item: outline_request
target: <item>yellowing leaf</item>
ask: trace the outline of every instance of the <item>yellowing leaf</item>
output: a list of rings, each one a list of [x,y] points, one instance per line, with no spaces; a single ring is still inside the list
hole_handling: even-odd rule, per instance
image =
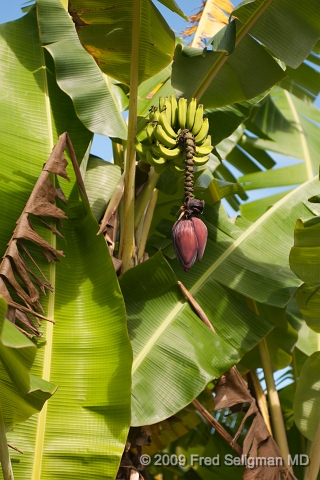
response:
[[[226,24],[228,23],[228,17],[218,6],[213,3],[208,13],[216,20]],[[210,16],[209,16],[207,20],[211,21]]]

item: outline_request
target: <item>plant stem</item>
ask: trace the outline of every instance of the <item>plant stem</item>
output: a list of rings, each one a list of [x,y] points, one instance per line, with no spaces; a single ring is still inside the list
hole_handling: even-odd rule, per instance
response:
[[[153,217],[153,215],[157,200],[158,196],[158,190],[154,189],[149,203],[147,209],[145,217],[143,223],[143,227],[141,233],[141,237],[139,240],[138,245],[138,253],[137,258],[138,262],[140,261],[144,254],[147,240],[151,224]]]
[[[135,246],[134,239],[134,210],[135,188],[135,158],[134,139],[136,135],[137,119],[138,84],[139,82],[138,76],[139,70],[139,50],[141,11],[141,0],[133,0],[132,44],[131,56],[130,91],[128,133],[125,167],[125,188],[123,200],[123,213],[121,229],[120,248],[120,257],[123,261],[122,274],[133,266],[133,255]]]
[[[284,423],[282,413],[280,401],[275,384],[270,356],[266,340],[263,338],[258,346],[268,393],[268,396],[275,440],[278,445],[280,451],[284,461],[289,471],[292,472],[292,466],[288,463],[289,455],[289,451]],[[257,315],[259,315],[259,311],[256,302],[253,300],[248,298],[246,299],[248,307]]]
[[[294,381],[294,387],[295,391],[296,391],[298,384],[298,374],[297,370],[296,353],[296,347],[295,347],[292,354],[292,365]],[[302,454],[305,454],[306,452],[306,440],[305,438],[299,430],[300,449]]]
[[[3,480],[14,480],[12,469],[7,442],[6,435],[4,420],[2,413],[1,404],[0,406],[0,461],[2,469],[3,475]]]
[[[160,175],[156,173],[154,169],[151,169],[146,183],[143,188],[143,190],[137,200],[135,210],[135,229],[137,229],[140,223],[149,202]]]
[[[285,429],[279,397],[276,388],[274,380],[272,366],[267,344],[265,339],[262,339],[259,345],[259,350],[264,372],[264,375],[267,387],[269,402],[274,434],[275,439],[288,470],[292,472],[292,467],[288,463],[289,451]]]
[[[213,64],[211,68],[193,93],[189,98],[195,98],[199,101],[207,89],[226,61],[227,61],[228,57],[225,53],[221,53]],[[251,28],[272,2],[274,0],[265,0],[250,17],[245,24],[242,25],[237,32],[236,37],[235,44],[235,48],[249,31]]]
[[[255,391],[259,408],[265,423],[271,435],[272,435],[271,425],[270,424],[268,408],[266,398],[264,393],[262,390],[261,385],[259,379],[255,370],[250,370],[250,374]]]
[[[309,457],[310,462],[305,472],[304,480],[315,480],[317,479],[320,467],[320,423],[319,423],[315,437],[311,445],[311,447]]]

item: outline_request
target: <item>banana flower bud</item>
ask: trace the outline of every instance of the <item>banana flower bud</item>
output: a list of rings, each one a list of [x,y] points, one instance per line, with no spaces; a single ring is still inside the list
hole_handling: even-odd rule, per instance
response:
[[[173,243],[176,255],[184,271],[188,271],[192,266],[196,260],[201,261],[206,246],[208,233],[206,225],[198,217],[193,217],[191,218],[181,218],[174,224],[172,229]]]

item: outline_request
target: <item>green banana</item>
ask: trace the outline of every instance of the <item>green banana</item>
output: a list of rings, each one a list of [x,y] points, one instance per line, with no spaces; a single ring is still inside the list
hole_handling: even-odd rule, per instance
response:
[[[205,156],[200,158],[194,157],[193,161],[194,159],[194,166],[201,166],[205,164],[209,160],[209,156]]]
[[[171,125],[174,129],[176,125],[178,118],[178,107],[177,100],[175,96],[176,95],[171,95]]]
[[[184,168],[182,168],[174,163],[173,162],[169,162],[169,168],[175,173],[180,173],[184,172]]]
[[[196,148],[196,152],[194,156],[195,157],[202,157],[207,155],[212,152],[213,146],[211,145],[207,145],[205,146],[200,146]]]
[[[181,129],[185,129],[186,125],[187,105],[187,101],[185,98],[181,97],[178,102],[178,122]]]
[[[199,132],[195,137],[196,146],[197,145],[201,145],[202,143],[206,138],[208,134],[209,128],[209,122],[208,118],[204,118],[202,126]]]
[[[148,162],[150,165],[155,166],[159,165],[163,165],[166,163],[166,159],[165,159],[161,157],[158,158],[153,156],[150,151],[149,149],[146,156],[147,163]]]
[[[199,133],[203,123],[203,105],[201,104],[199,104],[196,111],[194,119],[194,123],[192,128],[192,132],[195,136],[196,135]]]
[[[160,112],[158,108],[157,107],[153,107],[153,109],[150,113],[150,118],[153,122],[157,122],[159,120]]]
[[[160,124],[163,128],[167,135],[169,135],[172,139],[176,139],[177,138],[177,134],[176,133],[172,128],[167,118],[166,111],[162,111],[160,114],[159,118],[159,122]]]
[[[200,145],[202,146],[206,146],[210,145],[211,147],[211,135],[208,135],[204,142]]]
[[[197,105],[196,99],[192,98],[192,99],[189,103],[188,107],[187,107],[186,126],[191,131],[194,124]]]
[[[158,141],[164,145],[169,148],[173,148],[177,145],[176,141],[167,134],[164,129],[159,123],[155,128],[154,131],[154,136]]]
[[[171,128],[171,100],[167,97],[166,97],[164,105],[164,109],[168,123],[170,126]]]
[[[160,97],[159,100],[159,108],[160,112],[162,111],[165,103],[165,99],[164,97]]]
[[[156,124],[152,122],[148,123],[145,130],[146,130],[147,135],[148,139],[150,142],[151,144],[154,140],[154,131]]]
[[[176,159],[181,153],[181,151],[179,147],[173,149],[169,149],[164,146],[163,146],[160,142],[158,146],[151,146],[152,151],[156,156],[161,157],[168,158],[166,159],[172,160]]]
[[[134,144],[135,149],[137,153],[138,153],[140,158],[143,159],[143,157],[146,157],[147,153],[147,152],[149,149],[149,147],[143,144],[137,139],[135,139]]]

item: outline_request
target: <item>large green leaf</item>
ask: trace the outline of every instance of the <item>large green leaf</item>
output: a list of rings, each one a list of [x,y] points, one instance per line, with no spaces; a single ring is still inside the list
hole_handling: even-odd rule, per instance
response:
[[[205,114],[209,119],[210,128],[209,129],[209,134],[211,134],[212,142],[216,146],[226,138],[233,134],[233,133],[250,115],[252,107],[263,99],[268,92],[264,92],[256,97],[246,101],[223,106],[219,108],[208,108],[205,103]]]
[[[188,17],[184,14],[175,1],[176,0],[159,0],[160,4],[161,3],[171,10],[179,15],[186,20],[188,20]]]
[[[258,302],[280,307],[285,306],[302,282],[290,271],[288,257],[293,242],[292,234],[297,217],[310,216],[310,211],[302,201],[307,198],[318,193],[318,180],[315,179],[304,184],[286,195],[253,224],[245,221],[242,225],[238,222],[232,223],[218,206],[206,204],[204,211],[204,220],[208,228],[209,236],[205,253],[201,262],[196,262],[188,273],[183,272],[177,261],[172,261],[171,264],[178,277],[187,287],[200,303],[210,318],[215,318],[217,305],[219,305],[219,291],[221,286],[227,287]],[[159,194],[155,217],[152,228],[152,234],[157,229],[161,234],[171,238],[171,229],[182,201],[183,195],[183,184],[175,195]],[[202,293],[202,284],[212,284],[210,293]],[[196,194],[197,198],[201,196],[198,188]],[[162,224],[166,228],[159,228]]]
[[[279,86],[289,91],[302,100],[308,102],[313,102],[320,92],[320,73],[317,68],[317,64],[319,65],[319,61],[318,57],[312,53],[307,57],[307,62],[317,62],[316,65],[308,64],[304,62],[298,68],[294,69],[287,67],[286,72],[288,77],[280,82]]]
[[[317,153],[319,148],[319,129],[315,122],[319,122],[320,118],[320,110],[311,104],[307,104],[279,87],[275,87],[271,94],[256,111],[251,119],[255,126],[269,138],[269,140],[264,139],[244,138],[240,145],[245,148],[246,144],[251,144],[256,148],[265,149],[304,160],[305,162],[305,173],[304,178],[308,179],[308,173],[318,169],[319,162]],[[266,187],[272,186],[272,183],[267,182]]]
[[[280,309],[260,304],[256,304],[260,315],[274,325],[275,327],[266,338],[267,345],[273,370],[279,370],[288,366],[292,361],[292,351],[298,339],[298,333],[291,325],[286,318],[285,309]],[[250,370],[263,367],[260,354],[259,348],[256,347],[247,353],[241,361],[241,366],[243,366]]]
[[[292,2],[289,0],[273,0],[257,19],[251,27],[249,31],[252,36],[265,45],[279,58],[292,68],[297,68],[308,55],[318,40],[320,33],[320,6],[318,0],[305,0],[302,2]],[[255,0],[250,2],[244,1],[236,7],[233,13],[242,22],[247,23],[263,6],[264,0]]]
[[[87,128],[94,133],[125,139],[127,135],[127,128],[117,104],[117,87],[107,82],[94,60],[84,49],[80,43],[73,23],[59,0],[38,0],[37,5],[38,21],[41,41],[54,59],[58,84],[62,90],[66,92],[73,101],[77,115]]]
[[[290,253],[290,264],[291,268],[296,274],[300,278],[306,282],[297,291],[296,296],[300,310],[308,326],[319,334],[320,330],[319,311],[320,313],[320,280],[318,254],[320,247],[320,241],[319,237],[320,227],[320,217],[316,216],[307,220],[302,219],[298,219],[296,224],[294,233],[295,237],[295,243]]]
[[[80,40],[86,49],[94,58],[102,70],[108,75],[128,85],[130,84],[133,7],[133,0],[126,0],[116,3],[110,0],[71,0],[69,4],[69,12],[74,19]],[[174,34],[158,10],[150,0],[141,0],[141,21],[139,63],[139,83],[151,77],[160,71],[171,62],[174,48],[175,38]]]
[[[125,273],[120,279],[120,283],[127,307],[129,333],[132,342],[134,358],[132,371],[133,379],[132,404],[132,425],[151,424],[162,420],[174,414],[192,401],[203,389],[210,380],[219,376],[240,360],[241,356],[256,345],[260,339],[270,331],[271,325],[262,319],[257,322],[257,318],[246,306],[242,305],[225,290],[218,286],[214,294],[212,283],[208,281],[201,283],[201,301],[204,297],[208,298],[215,313],[209,315],[218,333],[212,333],[194,313],[178,288],[177,279],[160,252],[148,261]],[[200,305],[207,309],[209,302],[202,301]]]
[[[305,220],[301,218],[297,220],[295,228],[295,244],[290,253],[290,264],[292,269],[296,274],[298,276],[307,283],[312,284],[319,284],[320,282],[319,260],[320,240],[319,236],[320,228],[320,217],[318,216]]]
[[[287,307],[287,317],[290,323],[293,327],[298,333],[298,340],[296,344],[296,348],[295,353],[296,354],[297,349],[305,355],[308,356],[319,350],[320,344],[320,336],[308,326],[303,318],[301,313],[297,304],[296,298],[299,288],[296,294],[290,301]],[[300,288],[303,288],[303,284]]]
[[[319,406],[320,402],[320,352],[315,352],[305,363],[302,368],[299,381],[294,399],[294,403],[293,405],[295,422],[300,432],[310,440],[313,440],[320,422],[320,410]]]
[[[33,343],[14,327],[5,317],[7,305],[4,299],[0,298],[0,406],[6,429],[7,430],[16,424],[24,421],[36,412],[40,411],[45,401],[49,399],[53,394],[57,387],[51,383],[29,374],[30,370],[34,362],[37,351],[37,346]]]
[[[10,440],[24,451],[24,455],[13,453],[15,478],[24,480],[68,478],[114,478],[123,450],[130,421],[130,385],[131,349],[127,332],[124,305],[110,257],[103,238],[95,236],[98,226],[86,202],[80,198],[74,175],[69,167],[70,185],[61,179],[61,186],[68,199],[67,213],[69,220],[64,222],[64,238],[56,241],[66,256],[59,265],[48,265],[39,253],[32,251],[35,259],[54,287],[55,292],[42,302],[48,317],[56,319],[56,325],[48,324],[42,328],[44,341],[38,343],[38,351],[32,373],[59,386],[57,396],[43,408],[39,416],[33,416],[24,424],[14,428],[10,433]],[[8,93],[1,97],[0,139],[1,171],[1,189],[0,204],[2,215],[0,238],[0,247],[3,252],[34,184],[59,135],[68,130],[79,160],[87,151],[92,135],[81,123],[75,114],[72,102],[58,87],[55,82],[53,62],[49,54],[45,53],[39,40],[36,13],[34,8],[23,18],[0,27],[1,90]],[[45,229],[40,233],[50,242],[55,242],[54,237]]]
[[[250,36],[245,36],[217,74],[201,98],[201,102],[208,108],[215,108],[246,101],[259,95],[285,77],[285,72],[267,51]],[[219,59],[221,54],[207,50],[205,57],[200,54],[198,48],[182,47],[179,43],[176,48],[172,70],[172,85],[184,96],[190,98],[194,93],[205,77]]]
[[[277,87],[272,91],[271,95],[261,102],[254,110],[246,127],[255,135],[244,134],[239,143],[240,148],[234,150],[226,159],[236,166],[233,158],[241,157],[238,162],[240,169],[246,174],[238,179],[243,186],[245,190],[290,186],[294,186],[312,178],[319,167],[318,151],[320,147],[319,136],[319,128],[316,122],[320,121],[320,112],[316,107],[300,100],[285,90]],[[301,159],[301,163],[262,172],[262,167],[245,171],[241,166],[251,162],[252,156],[256,161],[257,166],[267,154],[266,150]],[[255,220],[279,199],[285,193],[279,193],[275,195],[266,197],[257,201],[247,203],[241,207],[241,211],[249,220]],[[265,167],[269,169],[273,166],[268,163]]]

